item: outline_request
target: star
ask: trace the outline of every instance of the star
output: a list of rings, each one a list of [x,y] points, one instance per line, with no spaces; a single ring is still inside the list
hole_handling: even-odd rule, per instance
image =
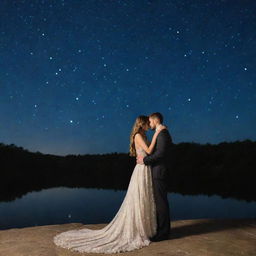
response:
[[[167,125],[173,124],[173,135],[176,142],[184,141],[191,142],[194,138],[201,143],[209,141],[213,143],[244,138],[255,139],[256,121],[252,118],[256,107],[256,74],[254,70],[256,59],[252,57],[255,52],[254,35],[255,19],[253,12],[254,5],[249,1],[246,5],[241,2],[226,8],[225,1],[189,1],[193,6],[187,11],[183,0],[141,2],[133,0],[127,4],[122,1],[113,1],[100,7],[93,1],[81,1],[79,5],[71,4],[67,1],[42,1],[23,1],[17,5],[5,4],[0,33],[1,38],[0,49],[2,62],[1,66],[0,111],[4,113],[1,127],[3,131],[2,140],[27,145],[30,149],[43,150],[47,153],[63,154],[77,152],[82,153],[127,152],[127,135],[137,115],[161,111]],[[112,135],[108,128],[114,123],[123,127]],[[73,142],[67,147],[62,147],[67,135]],[[205,23],[205,14],[211,18],[211,22]],[[202,130],[196,128],[197,122],[202,124]],[[227,128],[235,124],[231,134]],[[85,147],[82,143],[96,141]],[[77,129],[77,133],[70,133],[70,129]],[[15,127],[11,132],[7,127]],[[218,128],[221,135],[215,134]],[[33,127],[29,121],[36,123]],[[107,140],[114,143],[103,143]],[[141,16],[141,8],[145,11]],[[40,10],[37,16],[35,10]],[[9,123],[5,128],[4,123]]]

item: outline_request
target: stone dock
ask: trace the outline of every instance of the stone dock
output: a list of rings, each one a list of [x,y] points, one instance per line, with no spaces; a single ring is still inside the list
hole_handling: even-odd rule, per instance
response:
[[[168,240],[157,242],[153,242],[148,246],[141,249],[129,252],[114,254],[115,256],[120,255],[130,256],[131,255],[148,256],[152,255],[157,256],[227,256],[256,256],[256,219],[197,219],[195,220],[180,220],[171,222],[171,233]],[[100,229],[107,224],[87,225],[79,223],[68,223],[70,224],[38,226],[23,228],[15,228],[4,230],[0,230],[0,256],[75,256],[88,255],[99,256],[103,255],[105,256],[111,254],[93,254],[73,252],[56,246],[53,242],[53,237],[57,234],[61,232],[73,229],[87,228],[94,229]]]

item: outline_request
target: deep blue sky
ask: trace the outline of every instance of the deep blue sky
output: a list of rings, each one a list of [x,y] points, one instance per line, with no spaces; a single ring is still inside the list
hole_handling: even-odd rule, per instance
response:
[[[162,112],[172,135],[174,143],[184,142],[215,143],[256,138],[256,3],[252,0],[185,0],[159,1],[71,0],[53,1],[25,0],[0,0],[0,142],[8,144],[12,143],[32,151],[61,155],[95,153],[128,152],[130,131],[136,117],[141,114],[147,115],[156,111]]]

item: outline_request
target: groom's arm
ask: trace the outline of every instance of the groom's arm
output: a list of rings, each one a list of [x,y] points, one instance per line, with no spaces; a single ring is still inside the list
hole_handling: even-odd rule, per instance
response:
[[[152,154],[145,157],[144,157],[143,161],[145,165],[151,165],[158,162],[158,161],[163,159],[164,158],[166,153],[168,149],[168,136],[166,136],[167,134],[163,132],[160,132],[157,139],[157,147],[156,151]]]

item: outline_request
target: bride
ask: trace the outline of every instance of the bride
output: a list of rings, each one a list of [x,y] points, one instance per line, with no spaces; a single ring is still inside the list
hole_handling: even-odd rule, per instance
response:
[[[137,164],[134,169],[130,180],[126,195],[121,206],[112,221],[102,229],[94,230],[86,228],[67,231],[56,235],[53,239],[56,245],[74,251],[92,253],[115,253],[129,251],[141,248],[150,244],[150,239],[156,232],[156,212],[153,193],[151,173],[151,167],[145,165]],[[164,126],[155,133],[149,146],[145,133],[149,128],[149,120],[147,116],[138,116],[136,120],[131,132],[130,139],[130,155],[133,156],[150,154],[153,150],[156,143],[156,139],[160,131],[165,128]],[[121,170],[126,167],[121,167],[120,172]]]

